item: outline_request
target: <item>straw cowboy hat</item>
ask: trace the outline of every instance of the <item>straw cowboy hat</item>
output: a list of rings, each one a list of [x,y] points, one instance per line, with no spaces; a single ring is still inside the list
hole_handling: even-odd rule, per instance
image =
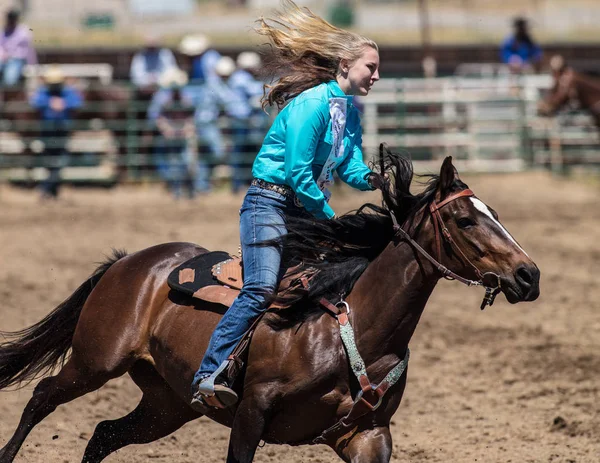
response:
[[[258,68],[261,64],[261,59],[258,53],[250,51],[246,51],[239,54],[236,61],[238,67],[245,70]]]
[[[159,77],[158,82],[159,86],[163,88],[177,88],[185,86],[188,82],[188,78],[186,73],[182,70],[177,68],[169,68],[162,73]]]
[[[193,35],[188,35],[183,38],[180,43],[178,49],[182,54],[189,56],[196,56],[201,54],[209,48],[210,44],[209,38],[204,35],[200,34],[195,34]]]
[[[236,67],[234,60],[230,57],[226,56],[222,56],[217,62],[215,66],[215,71],[219,76],[223,77],[227,77],[231,75],[235,71]]]
[[[65,78],[64,74],[62,70],[58,65],[52,65],[47,67],[43,74],[44,81],[48,84],[56,84],[64,82]]]

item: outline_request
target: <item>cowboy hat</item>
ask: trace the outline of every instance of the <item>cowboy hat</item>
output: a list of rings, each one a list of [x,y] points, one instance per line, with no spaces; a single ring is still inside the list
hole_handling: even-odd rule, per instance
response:
[[[222,56],[217,62],[215,66],[215,71],[219,76],[223,77],[227,77],[231,75],[235,71],[236,67],[234,60],[228,56]]]
[[[51,65],[46,68],[43,74],[44,81],[48,84],[56,84],[64,82],[65,77],[63,71],[59,66],[55,65]]]
[[[209,38],[204,35],[200,34],[193,35],[188,35],[183,38],[180,43],[178,49],[182,54],[189,56],[196,56],[201,54],[207,50],[210,44]]]
[[[239,54],[237,58],[237,66],[242,69],[254,69],[259,67],[261,63],[261,59],[258,53],[251,51],[246,51]]]

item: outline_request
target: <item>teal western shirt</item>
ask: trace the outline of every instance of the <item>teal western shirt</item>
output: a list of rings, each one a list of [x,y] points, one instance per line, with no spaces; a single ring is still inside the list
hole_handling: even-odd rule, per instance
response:
[[[306,209],[318,218],[331,218],[336,214],[328,204],[325,195],[318,186],[317,181],[330,154],[334,143],[334,134],[330,107],[335,100],[342,98],[347,99],[346,114],[346,123],[343,135],[343,154],[336,159],[332,167],[342,181],[359,190],[372,190],[366,179],[372,171],[363,163],[362,142],[362,132],[358,110],[352,105],[352,96],[346,96],[335,80],[319,85],[303,92],[289,102],[276,117],[253,164],[253,176],[268,182],[290,186]]]

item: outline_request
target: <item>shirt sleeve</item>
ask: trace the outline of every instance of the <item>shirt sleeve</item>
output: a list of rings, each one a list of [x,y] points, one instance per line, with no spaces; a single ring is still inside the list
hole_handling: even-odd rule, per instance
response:
[[[171,50],[166,48],[162,48],[159,53],[159,58],[162,64],[161,69],[163,71],[167,69],[176,68],[177,64],[174,56]]]
[[[318,98],[303,100],[290,108],[287,117],[287,125],[285,133],[285,160],[284,164],[286,181],[293,190],[306,209],[317,218],[332,218],[335,214],[333,210],[328,204],[324,195],[318,187],[313,175],[312,166],[321,134],[326,130],[329,120],[329,114],[327,106]]]
[[[34,65],[38,63],[37,54],[33,46],[33,40],[32,35],[28,30],[21,45],[23,48],[21,56],[26,60],[27,64]]]
[[[131,64],[130,73],[130,77],[133,84],[137,86],[141,86],[148,85],[149,83],[148,75],[145,69],[145,65],[143,56],[139,54],[136,54],[133,59]]]
[[[355,137],[355,143],[352,151],[337,168],[337,172],[341,180],[354,188],[364,191],[373,190],[367,181],[371,171],[367,165],[363,162],[363,153],[361,148],[362,144],[362,134],[360,130],[358,136]]]
[[[160,89],[153,95],[147,111],[147,116],[148,120],[152,121],[156,121],[161,114],[164,105],[169,98],[167,90]]]
[[[79,108],[83,105],[83,101],[80,93],[75,89],[69,88],[66,93],[65,104],[67,109],[74,109]]]
[[[500,53],[501,59],[503,63],[508,64],[513,53],[511,48],[512,46],[512,40],[509,38],[503,41],[500,51]]]
[[[37,109],[43,109],[49,106],[49,97],[48,92],[43,89],[38,89],[31,98],[30,102],[31,106]]]

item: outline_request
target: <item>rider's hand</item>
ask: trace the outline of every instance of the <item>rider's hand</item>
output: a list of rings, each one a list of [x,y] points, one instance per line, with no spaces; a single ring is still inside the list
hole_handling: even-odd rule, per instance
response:
[[[382,190],[389,188],[390,182],[388,173],[380,174],[373,171],[369,176],[368,182],[372,188]]]

